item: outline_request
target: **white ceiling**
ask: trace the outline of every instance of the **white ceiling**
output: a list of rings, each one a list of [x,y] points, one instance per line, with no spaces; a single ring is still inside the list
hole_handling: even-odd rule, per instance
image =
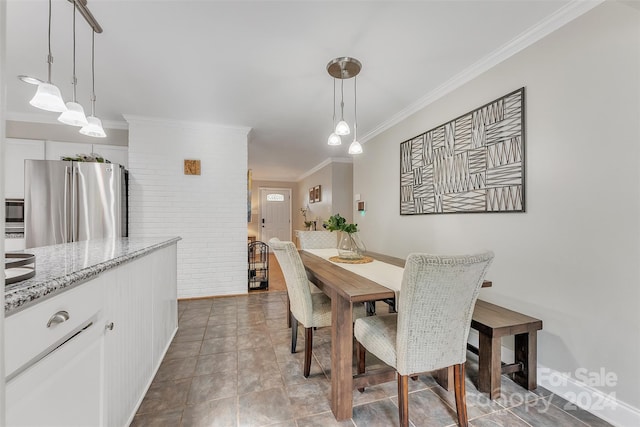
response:
[[[96,115],[107,121],[124,123],[123,114],[252,128],[249,145],[249,167],[253,169],[254,179],[295,180],[328,158],[347,157],[348,137],[339,148],[325,144],[332,125],[333,80],[326,71],[327,62],[337,56],[353,56],[364,64],[358,79],[358,138],[366,140],[392,119],[416,108],[474,70],[478,72],[521,44],[523,39],[543,36],[541,28],[561,25],[569,10],[581,8],[576,0],[462,1],[299,1],[89,0],[88,6],[105,31],[96,36]],[[47,31],[47,0],[7,0],[7,76],[26,74],[46,79]],[[71,22],[73,5],[66,0],[53,0],[52,24],[53,82],[60,87],[66,100],[71,97],[72,51]],[[78,100],[90,111],[90,28],[78,14],[77,21],[77,54]],[[36,88],[8,77],[7,98],[8,117],[31,117],[38,121],[55,119],[54,113],[43,113],[27,104]],[[353,80],[345,81],[345,119],[353,122]]]

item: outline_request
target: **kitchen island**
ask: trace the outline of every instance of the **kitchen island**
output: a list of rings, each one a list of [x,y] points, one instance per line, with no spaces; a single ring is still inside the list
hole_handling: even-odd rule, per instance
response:
[[[36,275],[28,280],[5,286],[5,337],[6,409],[7,425],[128,425],[147,390],[177,329],[177,237],[165,238],[113,238],[70,243],[24,250],[36,256]]]
[[[28,249],[20,252],[30,253],[36,255],[36,275],[32,279],[10,285],[5,287],[5,316],[9,316],[15,312],[25,308],[40,301],[45,298],[72,288],[98,275],[103,272],[162,248],[176,244],[180,240],[179,236],[170,238],[109,238],[84,241]]]

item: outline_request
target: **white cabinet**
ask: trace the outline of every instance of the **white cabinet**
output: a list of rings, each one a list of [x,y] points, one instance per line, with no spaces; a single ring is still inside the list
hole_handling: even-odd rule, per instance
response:
[[[128,170],[128,147],[118,146],[105,145],[101,144],[93,144],[93,153],[100,154],[103,158],[108,159],[111,163],[115,163],[123,166]]]
[[[23,250],[26,248],[26,243],[25,238],[5,238],[5,251],[7,252]]]
[[[106,381],[105,425],[112,426],[128,425],[131,420],[159,365],[177,328],[177,270],[176,266],[177,246],[172,245],[153,252],[147,256],[135,260],[104,275],[108,285],[106,299],[105,311],[106,324],[114,328],[106,330],[105,351],[105,365],[104,370]]]
[[[8,383],[6,387],[6,425],[10,427],[19,426],[46,426],[50,427],[91,426],[101,426],[101,403],[103,399],[104,381],[101,371],[104,335],[99,329],[100,325],[94,324],[59,348],[28,370]]]
[[[83,154],[90,155],[92,151],[92,144],[67,142],[53,141],[46,141],[46,160],[61,160],[61,158],[66,156],[73,157],[77,156],[79,154]]]
[[[45,159],[45,142],[40,140],[16,139],[8,138],[5,141],[4,179],[5,185],[5,198],[16,198],[20,199],[24,198],[24,161],[28,159],[42,160]]]
[[[154,253],[153,264],[151,267],[153,294],[153,319],[152,323],[154,328],[153,335],[152,361],[158,366],[167,349],[167,344],[172,338],[177,326],[177,286],[171,284],[177,283],[177,270],[175,266],[175,261],[177,258],[177,245],[172,245]]]
[[[172,244],[108,270],[91,280],[6,318],[6,372],[7,426],[122,426],[129,425],[155,374],[177,328],[177,293],[176,245]],[[49,318],[63,310],[69,314],[68,320],[51,327],[46,327]]]
[[[91,153],[96,153],[113,163],[116,163],[128,168],[128,147],[116,146],[101,144],[92,144],[55,141],[46,141],[46,160],[59,160],[63,157],[75,157],[80,154],[91,155]]]
[[[104,340],[102,309],[104,287],[99,277],[87,283],[8,317],[5,326],[6,337],[5,348],[7,381],[6,390],[6,426],[102,426],[101,408],[104,394],[104,378],[101,367],[103,362]]]
[[[147,256],[136,260],[108,273],[109,286],[106,302],[106,320],[110,328],[113,323],[113,329],[107,330],[106,339],[105,367],[106,387],[106,417],[105,424],[109,426],[122,426],[127,425],[148,385],[148,381],[155,373],[151,358],[152,344],[152,296],[155,291],[151,285],[150,269],[155,252]]]

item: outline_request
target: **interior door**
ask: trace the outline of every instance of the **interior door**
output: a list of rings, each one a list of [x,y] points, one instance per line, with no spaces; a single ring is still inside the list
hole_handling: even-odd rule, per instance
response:
[[[291,190],[280,188],[260,188],[260,209],[261,213],[260,217],[261,235],[260,240],[266,243],[272,238],[276,237],[284,241],[291,241]]]

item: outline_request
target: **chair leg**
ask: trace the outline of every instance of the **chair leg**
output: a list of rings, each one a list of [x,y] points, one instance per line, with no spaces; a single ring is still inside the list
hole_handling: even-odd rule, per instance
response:
[[[357,374],[365,374],[365,360],[366,350],[364,346],[360,342],[356,340],[356,350],[357,370]],[[362,393],[366,389],[363,387],[358,387],[358,391]]]
[[[308,378],[310,374],[310,369],[312,352],[313,338],[313,328],[305,328],[306,335],[305,338],[305,350],[304,373],[304,378]]]
[[[399,417],[399,423],[400,427],[409,427],[408,402],[408,376],[397,373],[398,389],[398,395]]]
[[[292,340],[291,343],[291,353],[295,353],[296,351],[297,336],[298,328],[298,322],[296,318],[290,313],[291,333]]]
[[[465,366],[463,362],[462,364],[454,365],[454,387],[456,408],[458,419],[458,423],[460,427],[468,427],[468,421],[466,401],[465,378]]]
[[[291,318],[292,314],[290,308],[290,300],[287,293],[287,299],[286,297],[287,303],[287,314],[288,312],[287,321],[287,327],[290,328],[292,327],[292,322]]]

